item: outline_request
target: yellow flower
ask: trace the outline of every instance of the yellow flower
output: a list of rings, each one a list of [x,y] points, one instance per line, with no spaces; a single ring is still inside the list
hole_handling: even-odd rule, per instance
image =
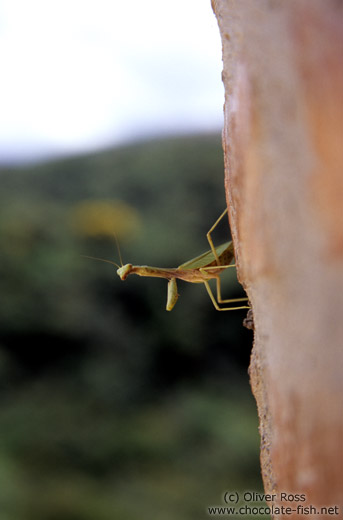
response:
[[[140,223],[140,218],[137,211],[129,205],[119,200],[96,200],[92,199],[90,200],[85,200],[73,206],[70,213],[70,222],[72,227],[77,234],[94,237],[101,236],[109,236],[113,237],[113,233],[119,238],[133,234],[139,229]]]

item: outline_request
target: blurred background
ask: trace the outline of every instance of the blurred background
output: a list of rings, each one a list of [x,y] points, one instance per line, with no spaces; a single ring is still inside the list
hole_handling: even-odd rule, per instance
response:
[[[118,237],[124,262],[173,268],[208,249],[206,233],[225,206],[221,137],[223,94],[221,79],[221,48],[219,33],[209,0],[124,2],[113,0],[82,1],[0,0],[0,61],[3,74],[0,90],[0,234],[1,240],[0,375],[0,512],[1,520],[89,520],[206,519],[208,506],[221,504],[225,490],[262,490],[259,466],[259,442],[256,406],[250,391],[247,371],[253,334],[242,326],[245,311],[218,313],[214,309],[203,286],[179,282],[180,297],[172,313],[165,312],[167,281],[130,276],[123,284],[117,276],[114,266],[81,257],[89,255],[120,262],[113,234]],[[223,292],[226,297],[243,296],[233,271],[224,275]],[[227,224],[223,221],[214,234],[216,244],[229,238]]]

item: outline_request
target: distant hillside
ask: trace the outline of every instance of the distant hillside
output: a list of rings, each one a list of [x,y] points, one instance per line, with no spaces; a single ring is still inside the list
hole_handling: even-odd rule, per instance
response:
[[[95,154],[21,168],[3,169],[0,173],[0,370],[1,376],[0,439],[3,517],[9,520],[77,520],[201,518],[207,505],[218,501],[223,489],[260,489],[257,419],[246,371],[250,354],[251,333],[242,327],[244,311],[216,313],[202,284],[178,283],[180,297],[172,312],[166,312],[167,280],[131,277],[122,283],[114,266],[82,257],[88,255],[120,261],[113,234],[118,236],[124,262],[174,267],[208,249],[206,233],[225,206],[223,160],[220,135],[175,138],[141,143]],[[224,273],[223,296],[242,296],[232,268]],[[216,243],[229,239],[228,225],[225,221],[214,237]]]
[[[203,235],[225,205],[223,182],[223,155],[220,135],[211,135],[183,137],[144,142],[88,155],[25,167],[11,169],[7,168],[0,171],[1,186],[0,201],[1,205],[0,216],[7,218],[21,206],[31,206],[31,216],[41,208],[51,205],[60,213],[82,201],[89,200],[111,200],[122,201],[139,212],[144,223],[142,229],[142,247],[147,238],[149,228],[160,237],[161,250],[170,245],[171,236],[175,238],[177,247],[194,256],[194,246],[204,244]],[[113,225],[113,229],[120,235],[121,231]]]

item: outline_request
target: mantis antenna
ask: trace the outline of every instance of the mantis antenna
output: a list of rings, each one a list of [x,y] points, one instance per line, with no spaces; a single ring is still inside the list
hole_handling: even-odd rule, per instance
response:
[[[92,259],[95,260],[108,263],[114,265],[119,269],[122,266],[120,266],[116,263],[112,261],[105,259],[100,258],[86,255],[80,255],[84,258]]]
[[[123,264],[122,257],[119,245],[119,242],[117,237],[115,233],[114,234],[115,241],[121,265],[119,265],[113,261],[96,257],[85,255],[81,255],[82,257],[91,259],[104,262],[109,263],[116,266],[119,269],[123,267]]]
[[[114,233],[114,236],[116,244],[117,250],[119,257],[121,265],[121,267],[123,266],[123,262],[120,248],[118,239],[116,233]]]

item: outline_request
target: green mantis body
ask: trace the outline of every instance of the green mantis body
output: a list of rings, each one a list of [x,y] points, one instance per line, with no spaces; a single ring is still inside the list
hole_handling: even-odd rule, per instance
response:
[[[120,267],[116,264],[108,260],[103,260],[118,266],[117,273],[121,280],[125,280],[130,274],[135,274],[140,276],[164,278],[168,280],[168,292],[166,310],[171,311],[175,305],[178,297],[176,278],[192,283],[203,283],[216,310],[221,311],[244,309],[250,308],[247,304],[233,307],[222,307],[221,304],[230,303],[246,302],[247,298],[226,299],[222,299],[221,294],[220,275],[225,269],[236,266],[232,262],[234,259],[234,251],[232,241],[227,242],[215,248],[211,237],[211,233],[223,217],[228,212],[225,210],[216,221],[207,234],[207,238],[211,248],[209,251],[186,262],[175,268],[161,268],[146,266],[135,266],[131,264],[127,264]],[[216,287],[217,297],[216,299],[208,282],[213,279],[216,279]]]
[[[192,283],[203,283],[205,286],[215,308],[220,311],[247,308],[247,306],[229,308],[220,306],[219,304],[236,302],[247,300],[244,298],[229,300],[224,300],[221,298],[220,281],[220,275],[225,269],[236,266],[230,264],[234,257],[232,242],[226,242],[217,248],[216,252],[219,263],[211,250],[183,264],[176,268],[161,268],[146,266],[135,266],[131,264],[127,264],[117,270],[117,273],[122,280],[125,280],[129,274],[136,274],[140,276],[164,278],[168,280],[168,292],[166,310],[171,311],[176,303],[178,296],[176,279],[183,280]],[[217,299],[216,299],[208,282],[212,279],[215,279],[217,284]]]

